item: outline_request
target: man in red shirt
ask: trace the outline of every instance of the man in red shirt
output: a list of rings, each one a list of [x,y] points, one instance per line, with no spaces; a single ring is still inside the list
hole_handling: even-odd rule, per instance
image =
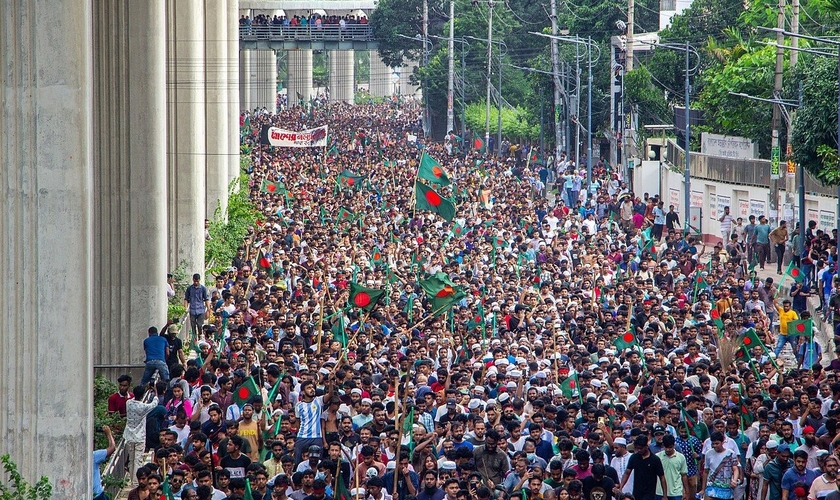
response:
[[[118,391],[108,397],[108,409],[109,413],[119,413],[124,419],[126,416],[126,403],[129,399],[133,399],[133,394],[129,391],[132,381],[132,376],[123,373],[118,379]]]

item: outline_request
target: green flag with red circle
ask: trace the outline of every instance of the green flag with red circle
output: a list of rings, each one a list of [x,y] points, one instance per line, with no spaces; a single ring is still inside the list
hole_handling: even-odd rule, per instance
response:
[[[572,398],[578,389],[577,378],[576,374],[570,376],[563,380],[560,384],[560,388],[562,392],[564,397],[568,398]]]
[[[808,338],[809,340],[813,338],[813,320],[809,318],[802,320],[795,320],[788,322],[788,327],[787,331],[789,336],[802,336]]]
[[[621,350],[638,345],[638,343],[635,334],[632,332],[628,331],[621,334],[615,339],[613,343],[617,349]]]
[[[241,408],[246,403],[254,396],[259,395],[260,391],[253,377],[248,377],[244,382],[233,391],[233,400],[235,404]]]
[[[723,330],[724,326],[721,316],[719,311],[716,308],[711,310],[710,315],[712,320],[716,326],[719,332]]]
[[[456,210],[452,202],[446,199],[430,187],[418,181],[415,184],[415,208],[430,211],[439,215],[449,222],[454,219]]]
[[[764,344],[761,340],[757,335],[754,329],[749,329],[741,335],[739,345],[745,347],[748,355],[750,350],[757,346],[764,348]]]
[[[418,177],[425,180],[438,185],[443,186],[449,185],[451,182],[448,176],[439,163],[424,151],[420,163],[418,173]]]
[[[354,282],[350,282],[350,290],[349,305],[368,311],[372,310],[385,294],[385,291],[377,289],[364,287]]]
[[[338,185],[341,187],[357,188],[361,186],[361,182],[364,178],[364,176],[355,173],[347,169],[345,169],[338,175],[337,180]]]
[[[795,265],[793,261],[791,261],[786,270],[785,275],[790,277],[798,283],[804,282],[804,273],[797,267]]]

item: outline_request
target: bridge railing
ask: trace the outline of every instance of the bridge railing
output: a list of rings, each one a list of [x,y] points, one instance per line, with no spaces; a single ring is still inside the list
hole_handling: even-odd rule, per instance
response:
[[[302,26],[286,26],[278,25],[256,26],[239,26],[239,33],[240,41],[258,41],[262,40],[277,41],[294,41],[298,40],[309,41],[325,40],[330,41],[368,41],[373,40],[371,27],[367,24],[350,24],[343,27],[336,25],[326,25],[316,26],[312,25]]]

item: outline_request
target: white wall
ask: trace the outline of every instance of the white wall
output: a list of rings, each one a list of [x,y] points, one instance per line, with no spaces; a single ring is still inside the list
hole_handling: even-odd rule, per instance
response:
[[[702,208],[701,229],[707,241],[717,241],[720,237],[720,223],[716,220],[722,213],[724,204],[730,206],[730,213],[735,217],[743,217],[746,225],[748,215],[769,215],[770,187],[759,187],[735,185],[701,179],[691,178],[691,206]],[[660,166],[659,161],[644,161],[633,171],[634,192],[640,198],[644,192],[652,194],[659,193],[666,207],[672,203],[682,219],[684,210],[684,178],[682,170],[676,172]],[[836,226],[837,199],[828,197],[806,194],[805,221],[815,220],[819,229],[830,231]],[[776,193],[780,207],[784,202],[784,191],[780,190]],[[798,197],[794,197],[796,205],[793,216],[794,221],[798,219]]]

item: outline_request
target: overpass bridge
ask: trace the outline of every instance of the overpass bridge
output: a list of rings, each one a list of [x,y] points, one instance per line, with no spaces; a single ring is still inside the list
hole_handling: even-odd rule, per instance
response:
[[[304,100],[314,96],[317,90],[313,85],[313,51],[327,51],[329,65],[329,86],[331,99],[342,101],[353,102],[356,89],[355,52],[368,51],[370,61],[368,90],[374,97],[386,97],[395,93],[414,94],[419,90],[410,84],[409,78],[416,64],[401,68],[390,68],[383,63],[377,52],[378,46],[367,20],[375,5],[374,0],[323,0],[317,3],[298,0],[273,1],[259,0],[239,2],[240,100],[243,109],[262,107],[273,109],[276,101],[278,52],[286,52],[287,78],[283,85],[291,102],[301,95]],[[290,20],[307,20],[307,25],[290,25]],[[340,19],[346,20],[344,25],[335,24]]]

